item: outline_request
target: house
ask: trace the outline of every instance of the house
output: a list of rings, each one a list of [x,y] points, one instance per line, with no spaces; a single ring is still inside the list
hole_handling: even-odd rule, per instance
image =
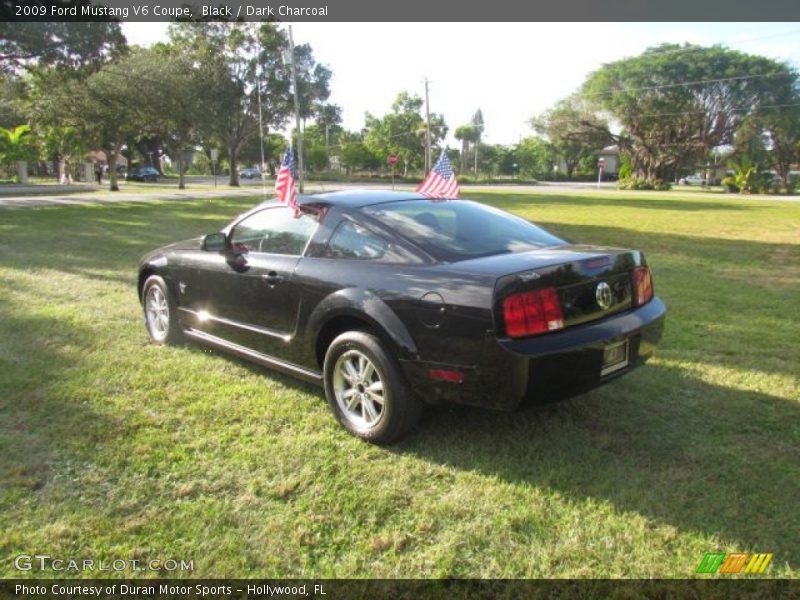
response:
[[[620,155],[618,145],[612,145],[603,148],[603,149],[597,152],[598,160],[603,159],[605,163],[604,166],[604,173],[607,175],[618,175],[620,164]]]

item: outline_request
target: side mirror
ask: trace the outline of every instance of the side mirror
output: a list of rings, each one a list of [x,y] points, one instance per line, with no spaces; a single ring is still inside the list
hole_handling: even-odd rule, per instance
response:
[[[215,252],[221,252],[225,250],[227,245],[226,235],[220,232],[205,235],[202,242],[202,248],[204,251]]]

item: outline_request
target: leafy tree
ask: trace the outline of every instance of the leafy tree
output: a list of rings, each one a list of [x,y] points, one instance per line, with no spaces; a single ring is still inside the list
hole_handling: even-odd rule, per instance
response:
[[[557,104],[549,110],[531,120],[531,124],[535,131],[549,140],[553,149],[564,162],[567,177],[571,178],[576,167],[581,160],[588,155],[595,156],[596,152],[612,142],[612,136],[608,135],[609,126],[606,121],[596,116],[579,96],[573,95]]]
[[[79,158],[87,149],[84,145],[82,137],[75,127],[52,125],[37,125],[36,134],[39,144],[41,155],[45,160],[52,160],[58,165],[57,176],[59,181],[64,173],[65,161]]]
[[[323,171],[329,167],[329,153],[327,148],[323,144],[317,143],[309,145],[307,149],[305,149],[307,160],[310,170],[318,172]]]
[[[583,98],[621,124],[624,132],[615,136],[606,128],[599,128],[631,155],[633,175],[650,181],[669,178],[677,166],[699,160],[714,147],[732,143],[734,134],[748,114],[758,111],[770,103],[771,91],[785,79],[788,69],[785,65],[769,59],[722,48],[667,44],[645,51],[642,55],[606,64],[589,76],[581,91]]]
[[[238,165],[241,153],[253,148],[253,138],[259,138],[259,107],[265,136],[271,128],[276,129],[283,126],[293,110],[289,71],[283,63],[283,52],[288,49],[288,38],[275,23],[187,22],[173,25],[170,32],[173,43],[190,49],[195,59],[201,62],[207,78],[203,96],[208,116],[201,128],[201,135],[206,145],[217,144],[222,147],[230,165],[230,185],[238,187]],[[310,45],[295,46],[294,57],[297,71],[301,113],[303,119],[313,116],[315,105],[329,96],[328,88],[331,71],[315,63]]]
[[[543,139],[538,137],[529,137],[523,139],[516,147],[515,152],[520,172],[524,176],[542,179],[547,177],[553,172],[553,166],[557,164],[558,157],[551,145]]]
[[[266,73],[283,71],[280,52],[287,45],[283,35],[274,25],[265,23],[263,34],[255,24],[224,22],[184,22],[171,25],[170,34],[172,45],[186,48],[202,66],[207,78],[204,98],[209,118],[201,125],[201,134],[206,145],[221,147],[230,165],[229,186],[239,186],[238,171],[239,155],[251,138],[258,137],[258,104],[257,83],[262,81],[262,106],[267,130],[271,124],[280,126],[284,121],[288,112],[285,78],[279,92],[280,108],[273,111],[276,98],[267,94],[262,80],[257,77],[260,73],[259,62]],[[259,49],[259,42],[268,42],[266,49]]]
[[[367,113],[365,143],[369,151],[378,156],[383,163],[390,153],[396,153],[402,162],[404,177],[408,174],[409,169],[422,167],[425,154],[425,138],[426,124],[421,112],[424,102],[419,96],[401,92],[393,103],[391,112],[380,118]],[[437,148],[446,135],[447,129],[443,116],[431,112],[431,145]]]
[[[142,80],[126,70],[126,63],[108,63],[84,79],[72,78],[65,79],[59,71],[54,69],[42,73],[38,76],[33,101],[33,113],[38,116],[34,121],[44,127],[56,127],[55,131],[72,132],[82,140],[85,147],[102,150],[106,154],[110,178],[110,189],[115,192],[119,189],[116,170],[116,163],[126,140],[138,134],[144,128],[135,109],[141,99]]]
[[[294,57],[298,91],[298,100],[300,117],[304,125],[306,120],[318,115],[318,108],[330,95],[329,87],[332,71],[327,67],[316,62],[310,45],[302,44],[294,47]]]
[[[496,167],[496,172],[502,175],[517,176],[519,165],[519,161],[516,147],[496,146],[497,150]]]
[[[748,118],[735,133],[734,138],[734,143],[735,155],[739,157],[747,157],[748,161],[753,162],[759,165],[768,165],[769,161],[767,143],[761,123],[755,118]]]
[[[27,120],[24,103],[25,86],[21,78],[10,76],[4,76],[0,73],[0,127],[12,127]]]
[[[66,68],[90,67],[95,68],[124,51],[126,44],[119,23],[107,21],[93,22],[24,22],[10,21],[0,23],[0,72],[14,72],[24,68],[39,66]],[[58,3],[62,6],[83,4],[74,1]]]
[[[796,71],[790,71],[782,85],[775,85],[772,90],[770,106],[754,111],[746,117],[740,129],[736,132],[735,143],[737,154],[745,155],[763,167],[775,169],[784,187],[789,186],[790,169],[792,164],[800,160],[800,77]]]
[[[205,109],[204,94],[207,79],[203,64],[195,62],[193,57],[185,47],[161,44],[149,49],[139,49],[127,56],[118,63],[118,67],[138,83],[139,99],[133,110],[139,113],[137,121],[141,123],[143,132],[150,134],[150,139],[156,138],[162,142],[176,165],[179,177],[179,189],[185,189],[185,160],[199,140],[200,125],[209,117]]]
[[[359,133],[343,132],[340,137],[340,145],[338,151],[339,164],[345,169],[348,175],[357,170],[372,170],[380,168],[381,164],[380,158],[373,154],[364,142],[363,135]]]
[[[333,135],[334,144],[338,135],[341,131],[342,115],[342,108],[335,104],[323,103],[321,102],[316,104],[314,117],[316,122],[324,133],[325,147],[331,146],[332,141],[331,136]]]

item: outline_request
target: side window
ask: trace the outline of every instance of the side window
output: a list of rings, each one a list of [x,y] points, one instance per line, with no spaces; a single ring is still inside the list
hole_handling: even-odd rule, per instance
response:
[[[350,221],[343,221],[337,229],[329,243],[329,256],[339,258],[378,260],[384,258],[387,252],[388,244],[385,240],[362,227]]]
[[[309,239],[317,228],[317,222],[315,218],[305,214],[295,217],[293,210],[287,207],[277,207],[263,210],[248,217],[235,226],[231,235],[231,245],[248,251],[290,255],[299,255],[303,253]]]

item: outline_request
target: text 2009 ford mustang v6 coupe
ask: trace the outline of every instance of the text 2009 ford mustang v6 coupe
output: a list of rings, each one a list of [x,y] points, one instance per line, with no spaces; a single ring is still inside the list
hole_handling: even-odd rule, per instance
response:
[[[573,393],[594,387],[631,370],[651,356],[662,332],[666,306],[653,293],[651,274],[641,251],[605,247],[573,245],[516,216],[467,200],[434,200],[412,193],[361,191],[300,197],[300,215],[276,201],[264,202],[234,220],[220,232],[162,248],[144,256],[139,265],[138,288],[150,337],[158,344],[190,338],[323,386],[331,407],[344,428],[375,443],[390,443],[415,427],[424,402],[451,401],[508,410],[550,391]]]

